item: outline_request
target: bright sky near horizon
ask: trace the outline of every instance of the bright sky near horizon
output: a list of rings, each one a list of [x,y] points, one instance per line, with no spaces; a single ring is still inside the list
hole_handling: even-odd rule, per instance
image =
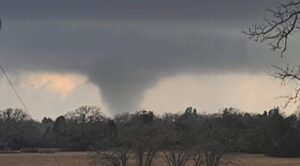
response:
[[[219,112],[222,108],[231,107],[237,108],[243,111],[260,113],[276,106],[280,106],[284,104],[284,99],[276,99],[276,97],[289,94],[292,89],[281,85],[279,81],[264,74],[259,75],[249,74],[235,74],[213,75],[198,75],[193,74],[189,75],[179,75],[162,79],[146,91],[143,98],[140,102],[136,109],[146,109],[155,111],[158,115],[167,112],[182,112],[186,107],[191,106],[195,107],[200,111],[206,113]],[[54,118],[67,112],[73,110],[82,105],[95,105],[100,106],[103,112],[108,116],[114,115],[109,110],[102,98],[100,89],[92,83],[87,80],[87,77],[81,75],[67,74],[48,74],[34,73],[22,78],[17,82],[17,88],[21,93],[29,108],[29,110],[35,118],[40,119],[46,116]],[[0,86],[0,97],[3,104],[1,109],[12,107],[22,108],[22,107],[6,80],[2,79]],[[297,104],[292,104],[285,110],[288,114],[295,111]]]

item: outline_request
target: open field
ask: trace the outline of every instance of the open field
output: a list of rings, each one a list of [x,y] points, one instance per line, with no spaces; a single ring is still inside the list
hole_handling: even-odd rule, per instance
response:
[[[28,153],[22,154],[0,154],[0,166],[57,166],[55,159],[52,154]],[[300,165],[300,158],[277,158],[267,157],[263,155],[258,155],[245,154],[241,155],[237,155],[232,157],[233,165],[250,166],[296,166]],[[56,153],[55,155],[57,159],[61,164],[61,166],[88,166],[90,162],[88,153],[82,152],[66,152],[62,153]],[[157,158],[152,165],[162,166],[166,166],[161,159]],[[132,160],[133,163],[129,165],[134,165]]]

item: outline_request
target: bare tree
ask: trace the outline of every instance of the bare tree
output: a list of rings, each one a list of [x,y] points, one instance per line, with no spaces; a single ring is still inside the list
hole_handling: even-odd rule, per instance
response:
[[[112,151],[106,151],[98,150],[100,151],[93,152],[91,155],[92,163],[91,161],[90,165],[97,166],[119,166],[121,165],[118,159],[118,156],[116,152]],[[123,165],[121,166],[125,166],[127,165]]]
[[[105,135],[103,139],[99,141],[97,145],[96,150],[91,156],[91,157],[93,161],[92,165],[103,165],[122,166],[126,166],[129,158],[129,154],[131,150],[130,134],[127,130],[127,124],[130,120],[131,118],[129,114],[127,113],[122,113],[124,114],[119,114],[115,116],[114,120],[108,120],[105,126],[104,135]]]
[[[167,162],[169,166],[185,166],[188,160],[193,156],[191,151],[190,153],[190,151],[181,149],[177,150],[172,150],[172,149],[168,151],[165,151],[164,154],[164,160]]]
[[[28,116],[24,111],[23,111],[20,109],[12,109],[10,108],[0,112],[0,119],[4,121],[12,121],[16,123],[22,122],[28,120],[26,121],[30,120],[29,114]]]
[[[263,23],[251,27],[247,30],[242,32],[245,34],[251,39],[262,42],[268,42],[271,47],[272,51],[280,51],[282,58],[287,50],[289,38],[300,29],[300,24],[299,20],[300,12],[300,0],[289,0],[282,3],[278,3],[272,8],[265,9],[271,14],[271,18],[265,18]],[[269,74],[274,77],[282,80],[282,84],[285,84],[289,82],[294,81],[297,83],[300,81],[300,65],[297,67],[292,67],[288,65],[285,67],[274,66],[276,72]],[[298,84],[294,92],[290,95],[281,97],[288,99],[284,107],[286,107],[289,103],[293,102],[297,102],[299,99],[300,88]]]
[[[131,135],[130,138],[133,150],[136,156],[137,161],[139,166],[151,166],[152,164],[153,159],[158,151],[160,146],[161,146],[161,140],[160,128],[161,128],[160,124],[160,120],[156,118],[152,111],[139,111],[133,115],[131,121],[127,124],[129,124],[128,131]]]
[[[74,111],[70,112],[65,115],[65,118],[72,121],[75,121],[80,124],[81,123],[91,123],[99,121],[104,121],[105,118],[103,113],[102,113],[100,108],[96,106],[81,106]]]
[[[197,130],[198,128],[196,124],[197,119],[197,115],[192,113],[192,109],[193,108],[189,107],[184,114],[180,116],[176,114],[172,115],[173,114],[165,114],[164,119],[163,117],[164,122],[164,126],[167,130],[165,139],[166,139],[165,147],[163,153],[163,159],[167,162],[169,166],[185,166],[190,159],[194,156],[194,160],[200,161],[196,153],[195,147],[197,140],[198,133]]]
[[[134,154],[137,161],[137,165],[142,166],[152,166],[152,161],[159,149],[161,145],[162,135],[160,132],[160,120],[156,118],[152,111],[141,111],[132,115],[128,114],[121,114],[116,116],[114,120],[110,120],[106,126],[107,131],[104,131],[105,135],[103,140],[101,140],[99,144],[96,152],[93,156],[95,163],[100,164],[119,165],[126,166],[130,153]]]
[[[282,3],[277,3],[276,7],[265,9],[270,13],[272,17],[268,19],[264,19],[263,23],[259,25],[255,25],[249,28],[247,31],[242,31],[251,38],[256,41],[269,42],[271,49],[275,51],[279,50],[282,56],[287,49],[288,39],[293,33],[300,29],[299,24],[299,20],[298,20],[300,12],[300,0],[292,1],[294,0]]]
[[[34,122],[25,112],[19,109],[12,109],[10,108],[0,112],[0,146],[4,148],[5,149],[9,149],[8,147],[15,149],[22,148],[27,145],[22,144],[22,140],[23,141],[29,144],[34,144],[34,142],[38,142],[40,141],[38,137],[39,137],[41,133],[40,130],[38,123]]]

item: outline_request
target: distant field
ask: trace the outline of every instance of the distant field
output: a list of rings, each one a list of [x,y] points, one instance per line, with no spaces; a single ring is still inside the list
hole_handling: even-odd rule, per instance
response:
[[[50,154],[28,153],[23,154],[0,154],[0,166],[56,166],[54,157]],[[241,155],[237,155],[232,157],[233,165],[250,166],[300,166],[300,158],[276,158],[266,157],[262,155],[256,155],[245,154]],[[66,152],[64,153],[56,153],[55,155],[57,159],[61,164],[61,166],[88,166],[90,162],[88,155],[88,153],[82,152]],[[161,159],[157,158],[152,165],[156,166],[166,166]],[[132,160],[130,165],[134,165]]]

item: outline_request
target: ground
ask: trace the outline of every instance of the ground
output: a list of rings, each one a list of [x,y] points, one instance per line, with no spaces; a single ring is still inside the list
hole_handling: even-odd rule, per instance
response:
[[[57,159],[62,166],[88,166],[90,162],[89,153],[81,152],[65,152],[63,153],[55,153],[55,157],[51,154],[30,153],[16,154],[0,154],[0,166],[54,166],[58,165],[55,160]],[[241,155],[236,155],[231,158],[234,164],[232,165],[251,166],[296,166],[300,165],[300,158],[277,158],[267,157],[263,155],[239,154]],[[157,158],[152,165],[156,166],[166,166],[162,159]],[[129,164],[132,165],[134,164]]]

